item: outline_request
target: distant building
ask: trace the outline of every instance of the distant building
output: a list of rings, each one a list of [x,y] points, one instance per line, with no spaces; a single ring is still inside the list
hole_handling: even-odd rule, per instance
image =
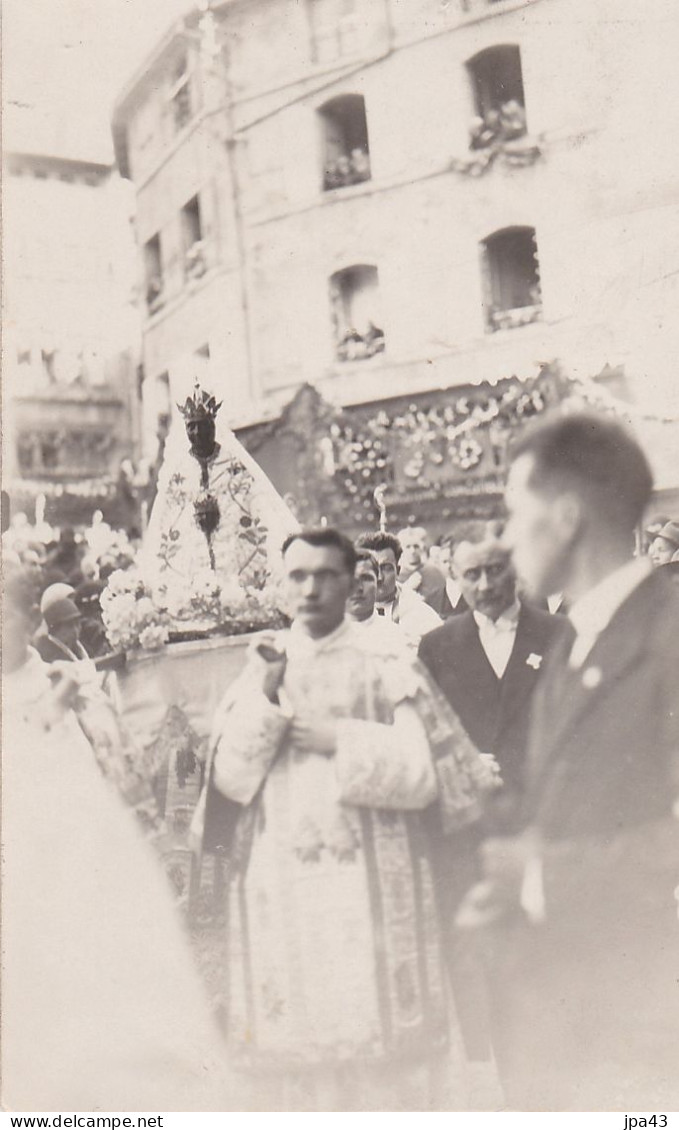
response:
[[[15,509],[31,510],[37,496],[46,496],[48,517],[54,521],[86,521],[94,508],[111,509],[121,461],[139,454],[138,366],[140,341],[134,293],[135,269],[134,240],[130,226],[131,202],[128,188],[110,164],[14,150],[5,154],[3,185],[4,259],[6,284],[3,371],[4,388],[3,435],[4,477]]]
[[[642,6],[631,0],[354,0],[227,0],[177,22],[119,97],[112,122],[119,169],[134,182],[137,198],[137,240],[144,273],[144,424],[147,445],[153,446],[158,422],[208,360],[212,386],[246,440],[267,425],[269,439],[302,386],[311,385],[326,401],[365,421],[423,403],[459,421],[453,405],[506,378],[534,376],[540,364],[558,361],[563,373],[588,380],[614,372],[617,390],[643,413],[650,399],[661,417],[679,414],[674,364],[679,340],[669,334],[679,303],[678,173],[671,140],[679,126],[674,4],[661,0]],[[429,454],[449,455],[425,443],[419,468],[410,460],[410,487],[389,480],[392,505],[406,518],[411,505],[437,507],[447,485],[421,489],[434,480]],[[453,452],[473,497],[497,494],[502,460],[458,445]],[[651,422],[651,451],[662,488],[676,488],[675,433]]]

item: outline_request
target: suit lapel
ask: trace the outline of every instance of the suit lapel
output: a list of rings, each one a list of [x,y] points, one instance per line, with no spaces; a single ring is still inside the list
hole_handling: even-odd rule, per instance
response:
[[[551,663],[540,706],[541,721],[536,719],[531,746],[538,742],[543,746],[538,765],[545,769],[558,749],[564,735],[593,708],[597,706],[622,675],[637,663],[646,645],[646,631],[657,614],[660,599],[654,575],[642,583],[622,605],[597,641],[581,667],[575,670],[569,669],[566,661],[571,646],[566,645],[565,654]]]
[[[469,611],[460,615],[458,620],[459,630],[461,634],[464,651],[467,661],[463,666],[471,681],[475,683],[478,677],[490,678],[497,687],[500,683],[480,641],[478,627],[470,610]]]

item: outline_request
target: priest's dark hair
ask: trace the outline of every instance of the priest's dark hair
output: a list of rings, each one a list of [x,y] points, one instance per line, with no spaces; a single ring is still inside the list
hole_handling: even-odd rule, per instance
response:
[[[296,541],[302,541],[314,547],[329,547],[337,549],[342,556],[347,572],[353,575],[355,570],[356,554],[353,544],[349,538],[338,530],[332,527],[327,526],[300,530],[288,535],[284,542],[281,551],[283,558],[291,545]]]
[[[616,418],[590,413],[579,413],[553,419],[525,433],[512,448],[511,457],[512,462],[525,455],[533,457],[533,465],[528,482],[532,489],[545,494],[561,494],[571,490],[583,499],[594,519],[604,526],[621,531],[632,531],[640,521],[651,494],[653,485],[652,472],[644,452],[632,434]]]
[[[393,551],[396,564],[399,563],[402,553],[402,548],[401,543],[396,535],[383,531],[377,531],[373,532],[364,532],[356,540],[356,547],[377,551],[389,549]]]

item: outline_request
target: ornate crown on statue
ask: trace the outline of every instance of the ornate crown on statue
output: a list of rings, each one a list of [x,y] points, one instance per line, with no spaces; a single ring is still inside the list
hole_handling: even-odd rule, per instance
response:
[[[192,396],[186,398],[184,405],[177,404],[177,408],[185,421],[198,420],[209,418],[214,420],[223,402],[217,402],[214,396],[201,388],[196,379]]]

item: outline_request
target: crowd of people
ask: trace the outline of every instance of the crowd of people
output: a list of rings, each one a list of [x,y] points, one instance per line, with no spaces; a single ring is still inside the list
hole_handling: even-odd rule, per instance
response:
[[[86,758],[96,742],[82,707],[85,668],[104,696],[110,657],[98,601],[109,574],[134,562],[139,540],[110,530],[99,514],[87,531],[37,529],[16,517],[2,537],[6,583],[5,668],[12,687],[10,760],[22,757],[11,743],[29,742],[31,771],[45,778],[32,799],[25,772],[16,774],[17,871],[24,851],[40,873],[38,891],[60,923],[59,889],[87,896],[88,851],[103,877],[91,910],[85,901],[61,943],[79,956],[61,966],[35,947],[40,911],[17,893],[11,1017],[21,1034],[13,1059],[19,1110],[33,1092],[53,1109],[110,1107],[290,1111],[594,1110],[677,1109],[679,893],[679,521],[662,514],[644,522],[653,490],[649,466],[636,441],[612,418],[572,414],[527,432],[514,447],[506,491],[506,520],[462,523],[432,546],[423,527],[365,532],[355,541],[330,527],[290,532],[282,547],[287,628],[253,636],[242,672],[227,689],[216,715],[193,829],[199,860],[212,853],[226,864],[219,891],[221,1033],[215,1027],[168,908],[156,876],[122,809],[110,813],[92,778],[107,767],[123,729],[108,732],[108,758]],[[106,904],[116,923],[105,947],[117,1000],[84,991],[105,942],[90,921]],[[42,843],[55,822],[49,808],[57,806],[71,855],[39,861],[26,824]],[[37,1022],[21,1019],[31,975],[55,980],[38,1011],[38,1049],[28,1047]],[[137,942],[158,956],[152,973],[130,955]],[[108,1031],[106,1040],[81,1054],[90,1026]],[[120,826],[108,844],[94,824],[101,803],[103,827]],[[119,1034],[123,1011],[132,1034]]]

